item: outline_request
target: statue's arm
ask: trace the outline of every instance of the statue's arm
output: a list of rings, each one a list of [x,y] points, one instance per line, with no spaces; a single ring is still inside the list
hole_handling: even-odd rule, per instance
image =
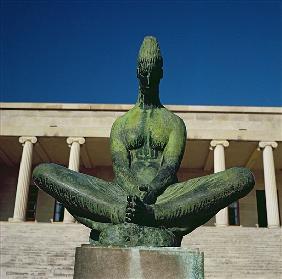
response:
[[[121,185],[126,187],[128,189],[132,189],[134,193],[137,189],[137,183],[135,178],[130,168],[130,153],[125,144],[122,136],[124,132],[122,124],[119,118],[113,125],[111,132],[110,139],[111,150],[113,166],[116,181]]]
[[[143,201],[149,204],[154,203],[159,195],[170,185],[174,182],[176,173],[179,167],[184,153],[186,141],[186,128],[184,123],[181,118],[177,118],[177,121],[174,122],[174,126],[169,136],[168,142],[164,150],[162,164],[156,176],[150,184],[151,185],[147,185],[147,193],[144,198]]]

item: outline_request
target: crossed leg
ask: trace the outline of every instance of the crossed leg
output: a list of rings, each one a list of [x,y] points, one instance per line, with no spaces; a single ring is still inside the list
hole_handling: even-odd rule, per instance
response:
[[[62,166],[54,164],[41,164],[34,169],[33,174],[33,179],[36,185],[60,202],[77,218],[81,218],[82,221],[89,222],[87,220],[104,223],[120,223],[124,221],[127,201],[126,198],[127,197],[126,193],[119,185],[91,176],[72,171]]]
[[[169,228],[173,231],[183,234],[189,233],[197,227],[206,222],[220,210],[250,192],[254,185],[254,178],[251,172],[245,168],[232,168],[225,171],[210,175],[189,180],[185,182],[173,184],[166,189],[162,195],[158,197],[156,204],[152,205],[146,205],[136,196],[128,196],[124,189],[116,184],[104,181],[95,177],[75,172],[61,166],[53,164],[41,164],[33,171],[33,178],[36,185],[56,199],[64,204],[67,209],[81,222],[93,229],[102,230],[106,224],[117,224],[125,221],[131,223],[136,223],[141,225],[163,227]]]
[[[185,182],[173,184],[166,189],[163,194],[158,197],[156,204],[152,205],[146,205],[137,197],[131,197],[126,210],[126,221],[143,225],[147,225],[168,228],[175,232],[183,235],[190,232],[199,226],[205,223],[221,209],[233,202],[241,198],[251,191],[255,183],[252,173],[247,168],[232,168],[225,171],[210,175],[189,180]]]
[[[153,206],[156,223],[161,226],[169,227],[176,231],[182,231],[188,233],[206,222],[217,213],[217,212],[231,203],[243,197],[253,189],[255,183],[254,178],[249,169],[235,167],[221,172],[193,179],[180,183],[169,186],[164,193],[158,197],[156,204]]]

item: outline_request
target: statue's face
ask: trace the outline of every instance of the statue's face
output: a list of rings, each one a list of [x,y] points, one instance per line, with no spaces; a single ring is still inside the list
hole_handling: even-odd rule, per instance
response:
[[[150,92],[150,89],[156,88],[159,84],[160,80],[163,76],[163,69],[162,71],[163,62],[161,54],[159,45],[155,37],[151,36],[146,36],[144,39],[139,51],[137,62],[137,77],[139,80],[139,84],[140,88],[145,94]]]
[[[148,91],[148,89],[153,88],[158,85],[163,75],[163,71],[162,68],[158,67],[155,65],[149,69],[143,70],[145,69],[140,70],[139,66],[137,69],[137,77],[139,80],[139,84],[140,88],[146,90],[144,91]]]

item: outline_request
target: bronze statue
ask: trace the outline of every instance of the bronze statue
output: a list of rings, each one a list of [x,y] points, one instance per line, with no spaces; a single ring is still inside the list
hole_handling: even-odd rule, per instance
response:
[[[179,246],[183,236],[206,222],[220,210],[249,193],[254,185],[254,178],[251,172],[245,168],[232,168],[225,171],[179,183],[177,179],[177,174],[184,152],[186,141],[186,130],[184,122],[177,116],[165,108],[161,103],[159,97],[159,83],[163,75],[163,61],[157,40],[153,37],[145,37],[140,49],[137,64],[137,76],[139,80],[139,93],[136,105],[122,116],[117,119],[113,125],[110,138],[113,166],[115,177],[114,182],[106,182],[101,179],[72,171],[64,167],[53,164],[42,164],[35,168],[33,175],[34,182],[40,188],[62,203],[77,220],[92,229],[90,237],[93,243],[107,245],[133,246],[137,245],[160,246]]]

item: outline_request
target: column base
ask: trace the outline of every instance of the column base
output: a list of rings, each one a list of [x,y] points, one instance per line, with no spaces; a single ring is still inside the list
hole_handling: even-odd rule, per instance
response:
[[[268,225],[268,228],[271,229],[279,229],[280,227],[280,225]]]
[[[16,218],[8,218],[8,222],[13,223],[18,223],[25,222],[25,220],[24,219]]]
[[[63,224],[63,221],[53,221],[53,219],[50,219],[50,223],[53,224]]]
[[[219,224],[215,223],[213,224],[217,227],[227,227],[230,225],[228,224]]]
[[[63,220],[63,222],[52,222],[54,223],[58,223],[71,224],[75,224],[76,222],[72,220]]]
[[[93,275],[97,279],[113,279],[117,278],[130,279],[134,278],[143,279],[160,279],[158,278],[167,279],[174,278],[176,277],[182,279],[204,279],[204,255],[198,250],[187,249],[183,248],[165,247],[134,247],[130,248],[96,247],[92,245],[82,245],[81,247],[76,248],[74,275],[74,279],[92,279]]]

